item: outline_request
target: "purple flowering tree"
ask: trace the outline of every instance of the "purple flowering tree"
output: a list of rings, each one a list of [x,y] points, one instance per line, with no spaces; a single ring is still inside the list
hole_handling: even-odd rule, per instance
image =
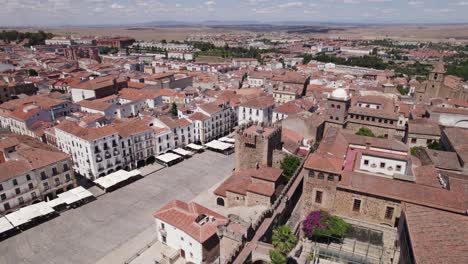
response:
[[[313,234],[316,229],[323,229],[324,227],[321,223],[321,212],[319,211],[314,211],[308,214],[302,224],[302,229],[304,233],[308,238],[312,238]]]

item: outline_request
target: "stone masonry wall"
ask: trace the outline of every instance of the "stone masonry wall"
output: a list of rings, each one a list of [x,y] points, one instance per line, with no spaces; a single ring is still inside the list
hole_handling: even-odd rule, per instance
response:
[[[271,198],[267,196],[262,195],[250,192],[247,192],[247,206],[263,205],[270,206],[271,204]]]

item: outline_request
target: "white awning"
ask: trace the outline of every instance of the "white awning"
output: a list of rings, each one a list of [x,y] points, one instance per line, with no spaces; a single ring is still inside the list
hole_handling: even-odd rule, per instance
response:
[[[11,223],[14,226],[19,226],[28,222],[35,218],[49,214],[54,212],[56,211],[45,202],[39,202],[41,203],[34,204],[27,206],[5,216]]]
[[[60,199],[63,203],[70,205],[74,203],[89,197],[93,196],[93,194],[87,190],[80,186],[60,194],[58,194],[58,198],[56,199]],[[59,202],[58,200],[57,203]]]
[[[172,150],[172,151],[179,155],[184,156],[192,156],[194,153],[181,148],[179,148]]]
[[[128,180],[128,179],[136,176],[141,174],[139,170],[135,170],[128,172],[124,170],[119,170],[108,175],[97,179],[93,182],[95,183],[102,187],[106,189],[124,181]]]
[[[14,228],[14,226],[9,222],[7,218],[3,217],[1,217],[0,220],[0,233],[3,233],[10,230]]]
[[[59,197],[56,198],[47,202],[46,203],[53,208],[60,205],[65,204],[65,201]]]
[[[187,146],[185,146],[189,148],[197,151],[203,149],[203,146],[202,146],[192,143],[188,144]]]
[[[165,163],[168,163],[179,159],[183,157],[173,153],[167,153],[160,155],[155,158]]]
[[[95,196],[92,193],[81,186],[75,188],[70,190],[70,192],[74,193],[77,196],[82,199],[86,199],[87,198]]]
[[[235,143],[235,139],[233,138],[225,137],[221,137],[223,138],[217,139],[222,142],[234,144]]]
[[[213,141],[206,143],[205,146],[206,146],[213,149],[221,150],[223,151],[233,147],[233,146],[234,145],[230,144],[216,140],[213,140]]]

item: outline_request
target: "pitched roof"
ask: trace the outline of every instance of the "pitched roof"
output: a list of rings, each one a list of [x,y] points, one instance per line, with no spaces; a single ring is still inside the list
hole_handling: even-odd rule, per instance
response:
[[[413,253],[416,263],[426,263],[430,264],[443,263],[468,263],[468,245],[467,241],[468,233],[468,216],[457,214],[409,203],[404,203],[402,207],[404,213],[412,248]]]
[[[0,164],[0,180],[3,180],[2,181],[16,177],[16,176],[24,174],[31,170],[31,167],[27,161],[23,160],[13,160],[1,163]]]
[[[468,129],[459,128],[453,127],[448,127],[450,128],[446,128],[443,132],[446,136],[450,143],[450,144],[459,156],[463,161],[464,163],[468,162],[468,140],[467,142],[468,134]]]
[[[425,151],[436,168],[442,169],[449,170],[461,171],[462,169],[456,153],[454,152],[445,151],[441,151],[429,149],[425,149]]]
[[[114,120],[113,125],[116,130],[122,138],[126,138],[130,136],[131,135],[139,134],[147,131],[151,131],[152,129],[151,128],[146,121],[138,118],[132,118],[134,119],[126,120],[121,119],[119,120]]]
[[[103,100],[83,100],[78,102],[78,104],[82,107],[95,110],[104,111],[108,109],[113,106],[113,104],[105,101]]]
[[[232,192],[237,193],[246,196],[247,192],[251,192],[267,196],[273,195],[275,191],[275,188],[267,182],[276,182],[281,176],[283,171],[281,169],[269,167],[261,167],[259,168],[252,168],[244,169],[236,171],[217,188],[214,192],[217,195],[221,196],[226,197],[226,192]],[[253,182],[252,178],[260,179],[263,182]]]
[[[441,187],[436,188],[436,187],[410,182],[408,182],[381,177],[365,173],[345,171],[342,174],[342,180],[338,185],[342,188],[378,196],[432,207],[442,209],[458,212],[466,212],[465,203],[466,199],[463,192],[457,191],[455,187],[450,190],[444,189]]]
[[[334,173],[341,173],[343,166],[346,152],[348,147],[348,143],[342,133],[336,128],[330,127],[326,132],[324,136],[318,149],[313,154],[309,156],[304,165],[305,168]]]
[[[274,101],[273,97],[269,96],[261,96],[263,97],[258,97],[249,100],[240,104],[241,106],[246,107],[252,108],[261,109],[273,106],[274,105]]]
[[[163,221],[181,230],[199,242],[203,243],[214,235],[216,235],[217,229],[218,226],[227,223],[227,219],[223,216],[217,213],[194,202],[185,203],[179,200],[175,200],[170,202],[153,214],[154,217]]]
[[[198,107],[204,111],[209,114],[213,114],[218,112],[222,110],[220,106],[215,103],[208,103],[206,104],[202,104],[198,106]]]
[[[440,113],[455,114],[464,115],[468,115],[468,109],[464,108],[455,108],[439,107],[435,107],[430,110],[431,112]]]
[[[196,120],[201,121],[209,119],[210,117],[200,112],[195,112],[195,113],[189,116],[188,119],[192,120]]]
[[[88,140],[94,140],[114,134],[118,134],[116,130],[113,126],[93,127],[87,127],[87,128],[79,126],[76,122],[66,120],[58,124],[55,128],[76,136],[83,139]]]
[[[21,145],[17,150],[17,154],[28,161],[30,165],[33,169],[41,168],[55,163],[69,158],[70,156],[62,152],[45,150],[44,149],[29,147],[31,146]]]
[[[11,111],[13,111],[26,105],[35,105],[42,109],[47,110],[54,106],[58,105],[67,101],[64,100],[51,98],[46,96],[36,95],[31,95],[33,96],[29,96],[21,98],[8,101],[0,105],[0,109],[5,109]]]

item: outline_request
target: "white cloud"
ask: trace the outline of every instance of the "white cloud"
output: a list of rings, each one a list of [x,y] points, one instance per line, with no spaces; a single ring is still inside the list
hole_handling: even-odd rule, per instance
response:
[[[301,7],[305,4],[302,2],[286,2],[288,3],[281,4],[277,7],[282,8],[294,8]]]
[[[120,4],[114,3],[113,3],[110,7],[113,9],[123,9],[126,7]]]
[[[417,6],[424,5],[424,2],[420,1],[410,1],[409,0],[408,5]]]
[[[213,7],[216,6],[217,2],[216,4],[216,1],[211,0],[209,1],[204,2],[205,5],[209,7]]]

